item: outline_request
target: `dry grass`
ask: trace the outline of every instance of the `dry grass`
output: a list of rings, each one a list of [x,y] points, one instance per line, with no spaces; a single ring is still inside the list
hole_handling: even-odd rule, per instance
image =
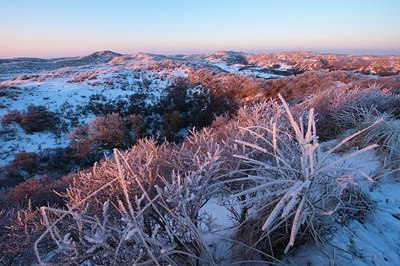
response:
[[[335,88],[326,90],[315,95],[297,107],[297,109],[305,109],[314,108],[317,115],[316,123],[319,133],[319,137],[323,140],[336,138],[347,129],[354,128],[360,121],[360,116],[366,115],[359,111],[367,110],[372,108],[381,113],[390,113],[397,114],[400,110],[400,97],[387,90],[383,90],[379,85],[374,84],[362,89],[360,87],[352,88],[352,86],[344,86],[340,88]]]
[[[312,108],[305,120],[301,117],[295,118],[285,101],[281,97],[282,105],[282,111],[278,111],[272,119],[272,127],[249,127],[241,129],[254,135],[258,141],[254,143],[238,140],[237,142],[253,149],[245,156],[237,156],[252,166],[241,171],[248,173],[248,177],[254,179],[253,186],[238,193],[234,196],[247,196],[245,201],[239,202],[245,206],[252,206],[252,211],[247,210],[250,214],[246,220],[239,226],[237,240],[249,241],[244,244],[271,255],[275,255],[277,248],[282,246],[282,240],[286,241],[286,248],[279,253],[287,253],[294,245],[299,234],[304,234],[318,242],[322,238],[318,233],[321,219],[325,216],[329,216],[341,209],[344,204],[341,197],[354,182],[354,170],[338,168],[339,163],[349,158],[377,147],[377,145],[371,145],[337,160],[331,159],[333,153],[345,143],[370,129],[382,120],[379,120],[368,127],[346,138],[333,148],[324,152],[320,150],[316,129],[315,116]],[[275,159],[267,161],[255,159],[253,151],[259,151]],[[285,114],[290,128],[286,127],[284,123],[277,123]],[[252,237],[244,237],[244,232]]]

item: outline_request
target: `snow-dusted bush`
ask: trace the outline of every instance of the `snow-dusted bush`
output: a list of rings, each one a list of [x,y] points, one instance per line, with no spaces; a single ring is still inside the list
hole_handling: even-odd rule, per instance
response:
[[[354,89],[348,86],[326,90],[315,95],[298,108],[314,108],[317,115],[316,125],[319,132],[319,136],[323,139],[331,139],[336,137],[346,129],[352,128],[355,123],[351,121],[352,117],[357,116],[358,110],[373,108],[382,113],[395,113],[399,112],[400,99],[399,95],[395,95],[375,84],[363,89],[358,87]],[[349,116],[348,120],[344,115]]]
[[[35,178],[31,178],[19,184],[5,193],[6,195],[5,200],[7,203],[7,207],[16,206],[25,207],[29,203],[32,207],[34,209],[38,207],[50,205],[56,205],[60,206],[60,207],[64,205],[63,198],[57,193],[64,191],[70,184],[70,179],[67,177],[56,180],[52,180],[47,177],[42,177],[39,179]]]
[[[39,209],[35,209],[28,203],[27,207],[21,210],[15,209],[8,210],[4,208],[4,212],[0,211],[0,242],[1,248],[0,253],[0,257],[2,264],[9,265],[15,264],[18,265],[31,265],[35,262],[31,259],[34,257],[34,252],[33,247],[34,243],[45,229],[45,223],[41,218]],[[51,214],[48,217],[49,221],[54,221],[56,217]]]
[[[267,82],[265,79],[252,77],[243,75],[238,75],[226,73],[217,73],[204,68],[199,70],[189,72],[188,81],[190,84],[199,85],[209,90],[212,101],[212,108],[218,112],[216,113],[222,113],[226,111],[233,111],[237,110],[241,101],[245,101],[247,98],[251,98],[263,92],[267,86]]]
[[[60,123],[60,119],[56,113],[48,111],[45,106],[29,106],[26,112],[21,115],[19,123],[22,128],[28,133],[39,132],[49,130],[56,130],[57,125]]]
[[[342,112],[338,117],[339,123],[348,127],[358,130],[368,127],[378,119],[383,119],[382,122],[375,126],[370,128],[362,134],[355,138],[354,142],[361,147],[365,147],[371,144],[379,144],[379,149],[381,154],[387,154],[388,159],[395,160],[400,160],[400,121],[396,119],[390,114],[386,113],[382,113],[372,106],[370,108],[362,107],[355,107]]]
[[[1,118],[1,124],[3,127],[7,127],[11,125],[13,123],[19,123],[21,114],[19,111],[15,110],[14,110],[4,114]]]
[[[199,262],[209,264],[216,264],[202,237],[200,226],[202,221],[197,214],[213,192],[207,189],[219,171],[220,149],[214,149],[214,152],[202,153],[183,147],[172,150],[168,145],[157,146],[153,141],[141,141],[137,146],[122,154],[115,150],[113,159],[107,158],[104,163],[94,166],[92,171],[76,179],[66,195],[68,201],[67,210],[41,207],[42,216],[48,228],[34,245],[39,261],[68,262],[81,262],[110,265],[118,263],[129,264],[142,263],[161,264],[165,263],[182,264]],[[45,257],[46,236],[51,236],[57,248],[51,258]],[[47,217],[50,213],[59,217],[54,223],[46,223]]]
[[[337,211],[343,206],[342,201],[343,194],[349,192],[348,188],[353,185],[356,178],[361,176],[369,178],[365,173],[358,173],[353,169],[340,168],[339,164],[350,157],[374,148],[378,145],[371,145],[342,158],[336,160],[332,159],[332,153],[349,140],[365,132],[381,120],[346,138],[330,150],[323,152],[318,141],[314,110],[310,109],[308,116],[294,116],[285,101],[281,98],[283,105],[276,108],[269,125],[256,125],[240,129],[255,136],[255,142],[250,142],[239,139],[236,142],[252,149],[245,155],[237,156],[249,165],[241,170],[251,181],[250,186],[232,195],[240,198],[239,202],[247,217],[242,221],[236,234],[235,251],[242,256],[252,259],[260,257],[269,258],[279,256],[282,252],[287,253],[294,244],[299,235],[305,235],[313,238],[318,242],[320,238],[318,228],[323,225],[323,219]],[[263,158],[258,153],[265,154]]]
[[[125,98],[121,96],[116,99],[107,99],[104,95],[98,94],[93,94],[88,98],[90,99],[87,105],[84,110],[86,111],[86,110],[93,114],[97,116],[103,116],[112,113],[124,113],[127,111],[128,105],[128,100]]]
[[[400,158],[400,120],[388,119],[378,125],[369,129],[362,137],[362,145],[366,146],[372,143],[376,143],[380,145],[381,151],[387,152],[390,159],[394,159],[398,161]],[[372,123],[369,120],[364,127]]]

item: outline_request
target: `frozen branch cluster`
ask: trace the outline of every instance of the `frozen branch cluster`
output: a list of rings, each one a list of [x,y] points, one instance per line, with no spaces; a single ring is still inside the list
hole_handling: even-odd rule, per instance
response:
[[[65,194],[69,201],[67,210],[42,207],[41,213],[47,227],[46,232],[35,242],[35,253],[40,263],[59,261],[80,263],[90,263],[106,265],[119,264],[155,264],[192,262],[196,260],[212,263],[212,256],[203,242],[199,224],[202,222],[197,215],[201,207],[207,200],[211,192],[207,188],[217,174],[221,150],[217,148],[213,153],[198,153],[192,154],[183,147],[173,152],[167,145],[158,146],[152,141],[144,141],[125,154],[115,150],[113,159],[107,158],[103,163],[94,166],[92,171],[81,176]],[[56,252],[52,251],[51,255],[43,253],[43,244],[49,236],[56,245]],[[58,213],[58,218],[52,221],[48,219],[49,213]]]
[[[356,184],[355,180],[360,177],[373,181],[367,174],[351,169],[341,167],[341,163],[349,158],[377,147],[374,143],[338,159],[334,159],[333,153],[350,140],[366,132],[381,122],[381,118],[361,130],[345,138],[334,147],[326,151],[322,151],[317,135],[314,109],[310,109],[306,117],[301,114],[296,119],[286,102],[281,96],[282,105],[276,107],[277,112],[271,118],[269,125],[259,125],[240,129],[253,135],[255,139],[251,142],[239,140],[236,142],[251,148],[247,154],[238,157],[249,164],[247,168],[242,169],[252,181],[249,187],[234,194],[243,198],[241,209],[251,214],[242,221],[241,228],[237,234],[237,239],[246,239],[246,235],[252,239],[248,239],[246,244],[258,249],[258,255],[262,251],[273,254],[275,246],[286,242],[285,254],[294,246],[296,238],[300,232],[312,236],[318,243],[319,237],[318,228],[321,224],[320,220],[325,216],[330,215],[342,208],[342,197],[352,185]],[[248,256],[252,257],[255,250],[251,250]],[[241,251],[246,254],[249,250]],[[247,231],[253,231],[250,235]]]

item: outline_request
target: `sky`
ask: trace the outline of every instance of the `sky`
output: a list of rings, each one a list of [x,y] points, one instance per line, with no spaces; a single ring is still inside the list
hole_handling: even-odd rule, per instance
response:
[[[0,0],[0,58],[25,57],[54,57],[83,55],[102,50],[110,50],[122,53],[144,52],[170,54],[205,53],[220,50],[230,50],[257,53],[262,52],[304,50],[323,52],[400,54],[400,0],[232,0],[50,0]]]

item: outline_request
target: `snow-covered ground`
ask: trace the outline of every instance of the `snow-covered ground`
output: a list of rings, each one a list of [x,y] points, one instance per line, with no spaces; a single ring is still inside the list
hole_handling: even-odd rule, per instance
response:
[[[2,145],[0,153],[0,165],[5,164],[14,159],[14,155],[22,151],[31,152],[37,152],[49,148],[63,148],[68,146],[68,141],[65,134],[57,136],[50,132],[39,132],[32,134],[28,134],[23,131],[19,126],[15,126],[16,131],[14,136],[5,135],[1,136],[0,140]]]
[[[269,71],[262,67],[247,67],[244,65],[239,64],[229,65],[225,63],[219,62],[214,64],[214,65],[223,70],[230,73],[233,73],[241,75],[246,75],[267,79],[281,78],[284,76],[282,75],[275,74],[270,71]]]

